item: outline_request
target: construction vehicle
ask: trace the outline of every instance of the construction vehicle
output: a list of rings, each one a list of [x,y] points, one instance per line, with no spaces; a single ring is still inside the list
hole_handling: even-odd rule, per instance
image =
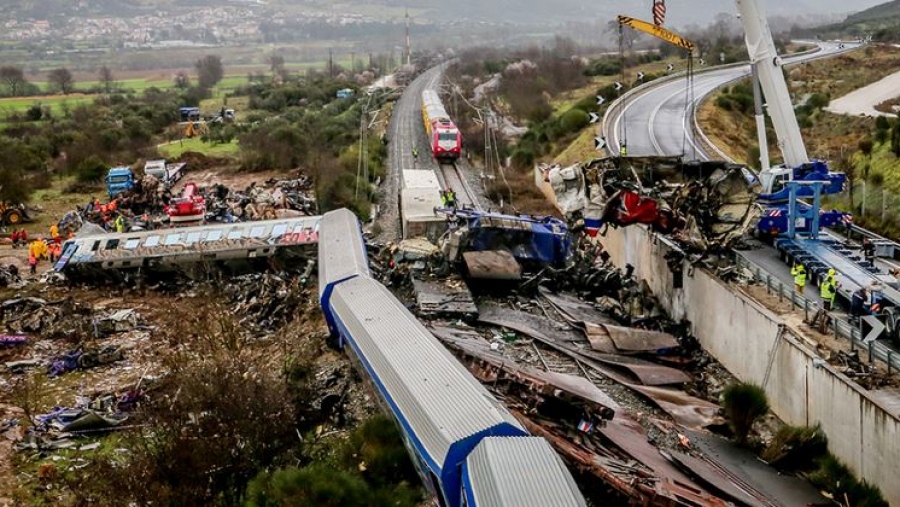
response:
[[[126,166],[120,166],[109,169],[105,180],[109,197],[111,199],[124,192],[133,188],[135,184],[135,177],[130,167]]]
[[[167,163],[165,159],[157,159],[155,160],[149,160],[145,163],[144,170],[144,174],[148,176],[152,176],[158,179],[163,185],[165,189],[171,188],[184,174],[187,163]]]
[[[208,133],[208,127],[206,121],[192,121],[187,123],[184,132],[184,136],[188,138],[192,138],[198,136]]]
[[[826,214],[820,208],[821,195],[843,191],[846,175],[829,172],[824,162],[809,160],[793,108],[781,66],[764,12],[757,0],[736,0],[753,69],[758,129],[763,164],[760,179],[764,189],[761,201],[779,202],[787,196],[787,203],[770,209],[780,211],[786,218],[787,230],[782,231],[775,244],[783,260],[792,265],[803,264],[814,281],[821,280],[829,270],[835,270],[840,286],[837,291],[838,296],[848,301],[859,288],[869,289],[871,295],[866,310],[882,320],[882,324],[869,322],[870,327],[881,326],[886,335],[896,340],[900,334],[900,294],[898,280],[875,264],[875,258],[866,258],[851,250],[842,239],[821,231]],[[784,160],[783,167],[769,168],[760,93],[760,87],[767,101],[766,108],[772,121]],[[812,203],[803,203],[799,199],[812,197]],[[849,223],[850,216],[846,213],[842,221]],[[867,336],[866,342],[879,337]]]
[[[0,201],[0,225],[4,226],[12,226],[14,227],[31,220],[26,207],[21,203],[15,205],[5,202]]]

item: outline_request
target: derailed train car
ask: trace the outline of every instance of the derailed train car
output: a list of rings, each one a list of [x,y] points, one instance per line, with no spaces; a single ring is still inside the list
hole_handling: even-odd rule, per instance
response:
[[[337,347],[348,349],[351,356],[368,375],[386,408],[398,423],[406,446],[425,485],[440,506],[537,507],[585,506],[585,501],[559,458],[542,439],[529,436],[523,427],[438,341],[383,285],[371,278],[358,219],[346,209],[326,213],[322,218],[319,247],[319,292],[321,305]],[[509,464],[524,456],[530,456],[530,464],[538,468]]]

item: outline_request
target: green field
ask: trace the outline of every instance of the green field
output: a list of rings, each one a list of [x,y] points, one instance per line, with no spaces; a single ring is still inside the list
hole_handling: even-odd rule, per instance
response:
[[[65,104],[70,107],[74,107],[80,104],[91,103],[94,99],[93,95],[75,94],[65,96],[59,95],[49,96],[21,97],[0,99],[0,119],[14,113],[23,113],[34,104],[40,103],[42,107],[49,107],[54,113],[58,112],[59,108]]]
[[[240,149],[236,140],[229,143],[215,145],[206,143],[195,137],[195,138],[180,140],[158,146],[158,151],[167,158],[174,159],[179,157],[186,152],[198,152],[208,156],[223,157],[235,157]]]

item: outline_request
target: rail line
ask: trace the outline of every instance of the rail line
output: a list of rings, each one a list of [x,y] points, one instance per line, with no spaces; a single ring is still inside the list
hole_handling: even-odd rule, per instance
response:
[[[455,162],[439,162],[439,167],[437,175],[442,188],[451,188],[456,194],[459,207],[469,207],[475,209],[482,209],[476,194],[471,187],[459,167]]]

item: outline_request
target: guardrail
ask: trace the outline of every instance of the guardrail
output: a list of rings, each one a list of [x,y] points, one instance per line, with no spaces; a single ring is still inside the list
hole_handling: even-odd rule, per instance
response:
[[[895,371],[900,372],[900,353],[892,350],[883,344],[875,341],[864,342],[862,328],[853,325],[846,320],[837,318],[831,313],[830,320],[835,339],[845,339],[849,341],[852,351],[859,349],[866,353],[870,364],[877,360],[882,362],[886,365],[889,374]],[[816,302],[810,300],[801,294],[796,293],[792,285],[785,284],[772,274],[753,262],[740,255],[736,255],[736,266],[749,272],[753,277],[754,281],[765,285],[768,294],[775,294],[779,297],[779,301],[789,300],[793,309],[803,309],[805,320],[809,322],[811,316],[820,310],[820,305]]]

